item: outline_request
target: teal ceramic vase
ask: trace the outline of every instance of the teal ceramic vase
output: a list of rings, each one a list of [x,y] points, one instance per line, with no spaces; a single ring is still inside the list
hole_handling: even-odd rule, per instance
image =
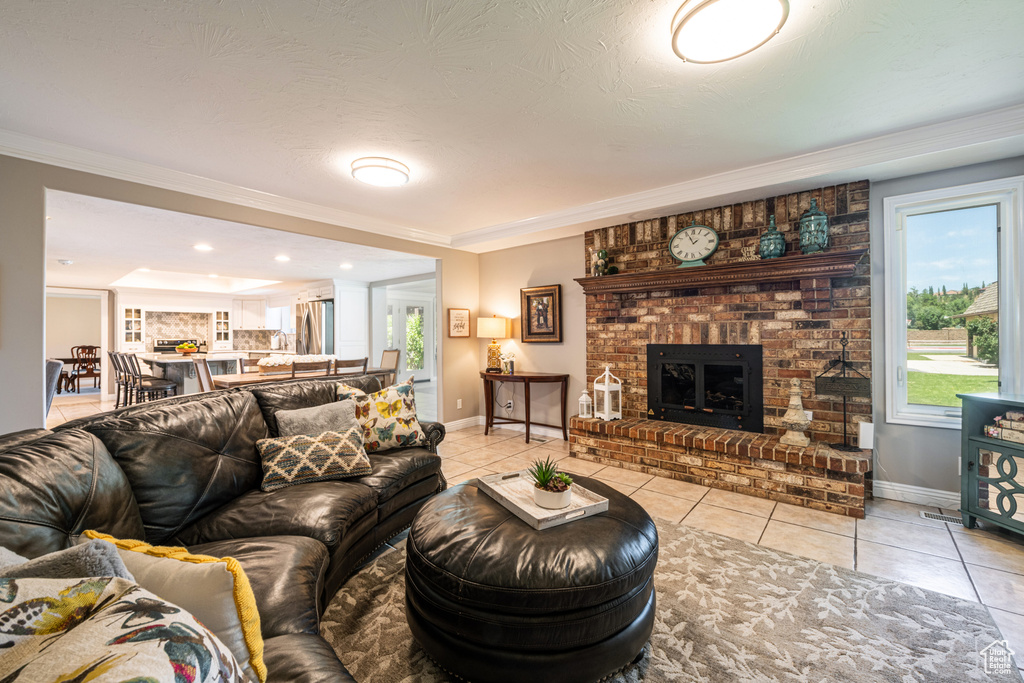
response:
[[[775,223],[775,217],[771,214],[769,225],[766,231],[761,235],[759,252],[761,259],[769,259],[778,258],[784,255],[786,246],[784,236],[778,230]]]
[[[816,199],[811,198],[811,207],[800,217],[800,246],[803,254],[809,254],[823,251],[828,245],[829,240],[828,219],[826,214],[818,208]]]

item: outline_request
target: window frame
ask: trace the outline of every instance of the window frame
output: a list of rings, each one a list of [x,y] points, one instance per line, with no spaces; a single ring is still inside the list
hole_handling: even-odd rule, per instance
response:
[[[887,197],[883,199],[885,266],[884,288],[885,304],[885,357],[886,419],[888,423],[955,429],[961,429],[961,411],[957,408],[907,403],[906,358],[907,338],[906,321],[907,317],[906,222],[908,216],[993,204],[997,206],[997,217],[1000,349],[999,353],[1000,393],[1024,395],[1024,353],[1013,353],[1024,344],[1024,255],[1024,176],[1007,178]]]

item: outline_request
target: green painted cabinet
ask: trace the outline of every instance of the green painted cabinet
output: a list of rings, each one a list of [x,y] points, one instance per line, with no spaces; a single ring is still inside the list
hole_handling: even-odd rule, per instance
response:
[[[1024,396],[992,393],[958,394],[962,401],[961,513],[965,528],[974,528],[978,518],[1024,534],[1024,444],[1010,439],[987,436],[985,428],[996,424],[996,418],[1003,416],[1009,411],[1024,412]],[[1016,437],[1016,432],[1009,435]]]

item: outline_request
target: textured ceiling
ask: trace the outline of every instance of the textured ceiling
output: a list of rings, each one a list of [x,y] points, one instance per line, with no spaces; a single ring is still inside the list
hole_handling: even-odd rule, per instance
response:
[[[127,158],[421,230],[450,236],[951,119],[1024,103],[1024,15],[1020,0],[790,0],[791,16],[779,36],[748,56],[719,65],[684,64],[670,52],[668,25],[681,0],[330,0],[171,2],[155,0],[1,0],[0,16],[0,129]],[[411,166],[414,180],[402,188],[374,188],[357,183],[348,174],[348,162],[366,154],[392,156]]]

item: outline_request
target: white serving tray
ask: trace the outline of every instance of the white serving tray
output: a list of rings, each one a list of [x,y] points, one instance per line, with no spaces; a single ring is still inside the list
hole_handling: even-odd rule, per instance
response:
[[[533,496],[534,483],[527,469],[517,472],[496,474],[478,478],[478,485],[481,490],[535,529],[542,530],[599,514],[608,510],[608,499],[584,488],[577,483],[573,483],[571,489],[573,493],[568,507],[558,510],[543,508],[535,504]]]

